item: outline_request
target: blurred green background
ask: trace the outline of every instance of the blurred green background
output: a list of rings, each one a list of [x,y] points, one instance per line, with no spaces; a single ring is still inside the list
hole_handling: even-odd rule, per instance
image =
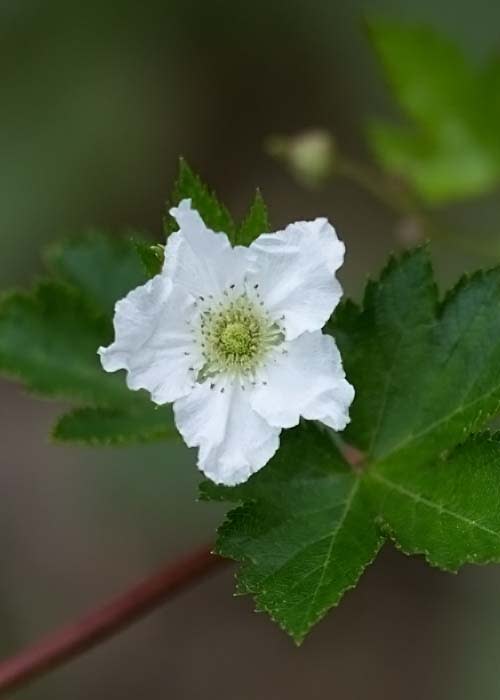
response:
[[[261,186],[276,227],[298,218],[329,215],[349,247],[342,280],[347,292],[358,295],[367,274],[376,272],[398,242],[393,215],[359,188],[339,181],[311,191],[301,186],[262,147],[268,135],[321,126],[333,130],[343,151],[364,159],[363,126],[367,117],[395,112],[362,27],[367,12],[399,20],[423,21],[444,31],[476,59],[499,47],[500,5],[482,0],[475,3],[387,0],[337,2],[290,0],[286,3],[183,0],[116,3],[0,0],[0,287],[27,284],[40,270],[43,245],[96,226],[117,236],[140,230],[160,241],[164,203],[182,153],[237,215],[243,214],[256,186]],[[232,598],[233,574],[228,570],[199,585],[118,637],[12,697],[47,700],[167,698],[313,699],[331,696],[346,699],[498,699],[500,679],[496,657],[500,641],[499,568],[466,568],[456,577],[440,573],[387,549],[345,601],[313,632],[300,651],[265,616],[253,614],[251,600]],[[222,512],[213,506],[195,503],[197,477],[193,455],[181,447],[162,446],[112,451],[56,447],[47,442],[50,425],[60,408],[25,395],[15,384],[0,381],[1,494],[0,525],[0,650],[5,655],[110,597],[189,546],[211,540]],[[448,242],[434,246],[434,257],[443,283],[486,262],[484,253]],[[498,199],[493,196],[451,209],[450,217],[492,229],[498,212]]]

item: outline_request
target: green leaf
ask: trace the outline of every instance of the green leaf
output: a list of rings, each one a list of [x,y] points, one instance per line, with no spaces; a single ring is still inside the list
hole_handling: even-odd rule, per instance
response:
[[[146,281],[146,276],[133,241],[108,237],[98,233],[92,233],[85,236],[67,241],[50,249],[47,259],[49,269],[62,280],[77,288],[104,313],[111,314],[117,301],[125,296],[133,289]]]
[[[370,492],[386,529],[399,547],[408,554],[424,554],[429,563],[447,570],[455,571],[465,563],[500,562],[500,435],[481,434],[472,438],[454,450],[446,460],[437,460],[416,468],[408,468],[404,461],[389,469],[374,469],[369,473]]]
[[[423,200],[432,205],[483,194],[495,186],[499,178],[499,166],[490,149],[475,142],[471,135],[458,124],[438,139],[433,136],[375,122],[370,127],[368,133],[374,153],[381,164],[389,171],[407,178]]]
[[[226,208],[220,203],[216,197],[191,169],[185,160],[181,158],[179,162],[179,168],[178,177],[168,204],[168,208],[175,206],[183,199],[188,198],[192,199],[192,205],[199,213],[207,226],[215,231],[226,233],[234,244],[236,233],[236,228],[231,216]],[[163,224],[167,237],[178,228],[177,223],[168,213]]]
[[[248,246],[261,234],[270,232],[270,225],[268,219],[268,212],[263,198],[259,190],[257,190],[254,199],[247,216],[242,223],[236,235],[236,244],[244,246]]]
[[[475,78],[474,71],[458,46],[429,27],[421,25],[410,25],[377,19],[369,22],[370,37],[389,82],[405,112],[419,122],[433,129],[436,120],[444,120],[454,113],[462,114],[468,105],[467,100]]]
[[[162,246],[158,245],[152,245],[146,241],[134,240],[135,249],[142,263],[144,270],[149,278],[153,277],[161,273],[164,260],[164,250]]]
[[[127,410],[119,408],[99,408],[87,407],[75,410],[63,416],[54,427],[52,435],[57,442],[71,442],[89,445],[105,445],[114,446],[168,439],[178,439],[178,434],[174,425],[171,410],[165,407],[157,407],[145,397],[143,402],[138,402],[137,406]]]
[[[206,483],[202,488],[203,498],[230,501],[243,504],[230,512],[218,535],[217,551],[242,563],[238,579],[238,591],[253,594],[260,610],[265,610],[299,642],[315,622],[355,584],[367,564],[374,558],[386,534],[407,554],[424,554],[431,564],[452,570],[467,562],[500,561],[500,436],[468,437],[500,411],[500,268],[466,277],[440,302],[427,249],[421,248],[391,260],[378,281],[368,284],[361,308],[349,301],[340,307],[328,327],[340,346],[348,378],[357,390],[351,413],[352,422],[342,438],[365,454],[363,462],[354,470],[347,465],[327,433],[309,424],[284,434],[281,449],[268,465],[244,485],[230,489]]]
[[[498,52],[487,59],[483,68],[475,82],[474,110],[472,116],[475,130],[483,136],[485,143],[496,163],[500,162],[500,142],[498,138],[498,125],[500,121],[500,56]]]
[[[164,407],[157,410],[145,393],[129,391],[125,383],[123,374],[108,374],[102,369],[97,353],[98,346],[110,344],[113,337],[111,316],[115,302],[147,279],[134,243],[130,241],[108,239],[98,233],[68,242],[52,249],[47,258],[49,266],[58,279],[43,281],[31,293],[17,292],[5,295],[0,301],[0,370],[21,380],[29,389],[47,397],[62,398],[91,405],[62,417],[54,429],[54,437],[59,440],[91,444],[121,444],[173,438],[176,434],[171,411]],[[139,242],[141,249],[149,248],[148,244]]]
[[[356,388],[356,398],[351,411],[352,422],[346,433],[346,439],[365,452],[375,462],[404,462],[408,465],[421,464],[458,444],[467,435],[481,426],[500,409],[500,270],[496,269],[464,278],[443,302],[439,303],[426,248],[420,249],[389,263],[379,282],[368,285],[362,310],[350,305],[340,310],[329,328],[341,347],[347,375]]]
[[[31,390],[50,397],[61,397],[93,403],[118,404],[127,401],[129,393],[121,378],[104,373],[97,358],[97,348],[111,340],[111,323],[104,317],[96,314],[93,306],[78,291],[58,282],[44,281],[31,293],[17,292],[5,295],[0,302],[0,370],[21,380]]]
[[[366,506],[363,483],[346,465],[328,437],[311,424],[290,431],[285,435],[280,451],[263,471],[254,476],[244,485],[234,488],[219,487],[207,482],[202,487],[202,497],[243,502],[241,506],[232,511],[219,531],[217,550],[220,554],[244,562],[238,576],[238,592],[254,594],[259,610],[264,610],[299,642],[313,625],[324,616],[328,609],[337,604],[347,589],[354,587],[365,567],[372,561],[381,545],[382,539]]]
[[[494,120],[484,118],[483,113],[491,114],[491,105],[495,100],[495,81],[491,81],[490,66],[480,70],[467,61],[459,47],[429,28],[376,20],[370,23],[370,35],[390,86],[409,124],[403,127],[377,122],[371,125],[368,136],[375,155],[383,167],[407,179],[413,186],[420,197],[430,204],[437,204],[459,198],[481,194],[491,189],[500,179],[500,150],[498,146],[497,131],[498,118]],[[489,77],[488,81],[482,78],[485,72]]]

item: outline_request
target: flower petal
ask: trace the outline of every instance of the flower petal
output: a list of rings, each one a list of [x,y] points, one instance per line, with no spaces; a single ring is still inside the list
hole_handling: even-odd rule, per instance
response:
[[[217,233],[206,227],[198,212],[191,208],[191,199],[184,199],[178,206],[171,209],[170,213],[176,220],[179,226],[179,230],[170,235],[166,245],[164,274],[176,285],[180,285],[191,294],[196,297],[220,296],[224,290],[232,285],[241,286],[248,263],[248,250],[240,246],[233,248],[225,233]]]
[[[172,289],[172,283],[163,275],[158,275],[142,286],[135,289],[116,304],[114,321],[115,333],[115,342],[107,348],[99,348],[103,368],[110,373],[123,368],[127,371],[127,385],[131,390],[147,389],[155,403],[164,404],[187,394],[193,386],[193,371],[202,367],[202,359],[188,322],[195,313],[193,301],[183,290]]]
[[[333,338],[318,331],[312,333],[307,332],[285,345],[286,353],[279,353],[266,369],[266,385],[261,382],[252,390],[250,401],[253,408],[272,425],[287,428],[297,425],[301,416],[307,419],[318,420],[338,431],[343,430],[349,421],[348,409],[354,398],[354,388],[347,382],[342,366],[340,354]]]
[[[267,310],[277,318],[282,317],[287,340],[292,340],[305,331],[314,331],[322,328],[338,303],[342,295],[342,289],[334,273],[342,265],[345,249],[344,245],[338,238],[334,229],[324,217],[310,222],[302,221],[289,225],[284,231],[262,235],[250,246],[249,251],[253,258],[251,281],[259,284],[259,291]]]
[[[199,446],[198,467],[214,482],[231,486],[246,481],[250,475],[262,468],[270,459],[278,449],[280,428],[269,426],[266,421],[251,409],[247,394],[237,382],[226,383],[222,392],[219,384],[211,390],[209,382],[196,385],[192,393],[174,403],[174,409],[176,424],[189,447]]]

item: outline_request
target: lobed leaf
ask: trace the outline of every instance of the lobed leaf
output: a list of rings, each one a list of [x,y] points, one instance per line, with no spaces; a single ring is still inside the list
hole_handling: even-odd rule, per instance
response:
[[[368,285],[362,309],[343,308],[332,323],[329,330],[337,337],[344,358],[347,374],[358,392],[351,411],[352,421],[346,434],[348,440],[367,453],[371,460],[377,462],[405,461],[407,465],[422,464],[456,445],[499,411],[500,401],[500,268],[463,279],[441,304],[438,300],[427,250],[420,249],[391,262],[383,273],[379,282]]]
[[[434,460],[427,464],[409,468],[404,462],[389,467],[379,467],[370,471],[368,476],[371,496],[384,527],[398,546],[407,554],[424,554],[429,563],[447,570],[455,571],[465,563],[477,563],[500,562],[500,435],[481,434],[470,438],[452,452],[446,460]]]
[[[217,550],[219,554],[243,562],[238,577],[238,592],[254,594],[259,610],[264,610],[299,642],[314,624],[320,620],[330,608],[338,603],[346,591],[354,586],[365,568],[375,558],[383,539],[366,504],[363,481],[350,470],[327,435],[311,424],[291,430],[284,436],[281,449],[265,469],[252,477],[246,484],[235,488],[218,487],[206,481],[202,486],[202,497],[244,502],[230,513],[218,533]]]
[[[500,561],[500,436],[468,437],[500,410],[500,268],[465,278],[440,302],[427,250],[423,247],[391,260],[377,282],[369,282],[361,308],[349,301],[341,306],[327,329],[334,334],[341,349],[348,378],[357,389],[345,440],[363,451],[366,460],[355,472],[348,467],[327,434],[308,424],[285,433],[280,451],[265,469],[242,486],[231,489],[204,484],[202,497],[242,503],[228,515],[218,534],[218,553],[241,561],[237,590],[254,595],[259,610],[265,610],[298,641],[356,583],[367,564],[373,560],[386,534],[407,554],[424,554],[431,564],[453,571],[466,562]]]

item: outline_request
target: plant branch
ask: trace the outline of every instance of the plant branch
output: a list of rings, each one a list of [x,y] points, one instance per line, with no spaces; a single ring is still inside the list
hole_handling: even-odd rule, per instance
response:
[[[436,243],[451,243],[466,252],[498,261],[499,253],[492,245],[484,244],[477,241],[477,236],[464,238],[458,231],[451,230],[449,225],[438,212],[427,209],[422,201],[404,183],[392,178],[385,173],[339,153],[335,165],[335,174],[340,177],[352,182],[388,208],[403,221],[410,222],[414,224],[419,232],[421,242],[427,238]]]
[[[79,620],[49,635],[34,645],[0,663],[0,696],[7,691],[22,686],[70,660],[117,633],[164,602],[212,571],[220,567],[227,561],[211,553],[210,547],[204,547],[193,552],[168,565],[162,570],[154,574],[101,608],[83,617]]]
[[[342,155],[338,155],[335,165],[335,174],[352,182],[400,216],[413,215],[419,212],[419,204],[406,188],[402,184],[388,177],[383,173],[364,164]]]

